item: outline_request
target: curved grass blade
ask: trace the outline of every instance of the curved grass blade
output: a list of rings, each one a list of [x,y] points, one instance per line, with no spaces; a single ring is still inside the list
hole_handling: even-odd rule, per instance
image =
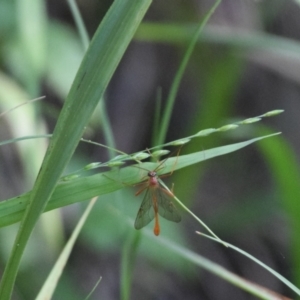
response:
[[[263,287],[259,285],[234,274],[223,267],[194,252],[191,251],[173,242],[173,241],[162,238],[163,239],[155,239],[159,244],[165,247],[174,253],[185,259],[189,262],[199,266],[204,269],[221,278],[235,286],[248,292],[262,299],[275,300],[284,299],[289,300],[289,298],[285,297]]]
[[[123,0],[114,2],[103,20],[94,37],[78,71],[59,118],[42,165],[33,189],[29,195],[30,200],[26,210],[9,259],[5,269],[3,275],[0,285],[0,298],[3,300],[9,300],[11,295],[21,259],[26,245],[33,229],[40,215],[45,209],[58,183],[60,177],[65,167],[71,158],[76,148],[88,121],[98,103],[99,98],[104,92],[118,64],[151,2],[151,0],[143,0],[137,1]]]
[[[245,251],[231,244],[227,243],[228,247],[238,252],[252,260],[256,263],[261,266],[277,278],[286,285],[292,290],[300,296],[300,289],[298,288],[293,284],[276,271],[269,267],[253,256]],[[203,233],[199,232],[196,231],[196,233],[202,236],[220,243],[220,241],[214,238]]]
[[[78,236],[95,203],[97,199],[95,196],[90,202],[77,224],[71,236],[68,241],[57,260],[48,276],[35,300],[51,299],[55,290],[55,289],[67,262]]]
[[[158,139],[156,144],[162,144],[165,139],[171,116],[175,100],[179,87],[182,78],[187,65],[190,58],[199,38],[199,36],[202,32],[205,26],[212,15],[221,2],[221,0],[217,0],[206,14],[204,18],[200,23],[197,28],[196,32],[191,39],[187,49],[179,67],[178,71],[177,71],[170,90],[167,101],[167,106],[164,113],[160,127]]]
[[[95,196],[109,193],[126,187],[122,182],[134,185],[140,182],[143,177],[145,178],[146,172],[133,166],[129,166],[119,170],[115,170],[86,177],[80,177],[69,181],[61,182],[57,185],[53,194],[44,211],[47,211],[89,199]],[[211,149],[177,157],[172,157],[165,161],[164,166],[158,173],[162,174],[170,173],[174,169],[174,171],[208,159],[236,151],[258,141],[278,134],[278,133],[269,135],[234,144]],[[0,227],[6,226],[14,223],[20,221],[28,204],[30,193],[26,193],[17,197],[0,202]],[[157,163],[143,163],[138,166],[148,170],[153,170],[157,167]],[[176,159],[178,161],[174,167]]]

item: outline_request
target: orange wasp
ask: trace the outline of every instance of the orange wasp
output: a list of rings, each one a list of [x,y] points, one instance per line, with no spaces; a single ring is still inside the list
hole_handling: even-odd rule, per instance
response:
[[[181,222],[181,217],[171,200],[175,196],[171,192],[161,187],[159,182],[159,178],[157,174],[157,169],[161,166],[159,165],[156,169],[147,173],[148,178],[146,186],[142,187],[135,195],[137,196],[146,191],[141,205],[138,212],[135,222],[134,226],[137,230],[142,228],[148,224],[155,218],[154,233],[157,237],[160,233],[160,226],[159,221],[158,214],[164,218],[170,221],[177,222]]]

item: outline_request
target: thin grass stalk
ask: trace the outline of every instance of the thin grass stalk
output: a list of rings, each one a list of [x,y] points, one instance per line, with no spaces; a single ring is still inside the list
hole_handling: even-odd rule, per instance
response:
[[[200,23],[187,49],[179,67],[178,71],[177,71],[170,90],[167,100],[166,108],[163,116],[158,140],[158,144],[162,144],[165,139],[169,125],[172,112],[175,100],[179,87],[180,83],[189,60],[196,45],[198,41],[199,37],[208,21],[214,12],[221,2],[223,0],[217,0],[212,7],[208,12]]]

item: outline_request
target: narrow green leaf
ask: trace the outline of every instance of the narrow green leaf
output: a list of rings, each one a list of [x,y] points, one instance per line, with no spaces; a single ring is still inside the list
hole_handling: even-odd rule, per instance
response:
[[[6,300],[10,299],[21,258],[30,235],[40,215],[44,210],[48,201],[52,195],[63,171],[73,154],[88,121],[105,90],[116,68],[135,32],[150,4],[152,0],[142,0],[138,1],[126,0],[115,1],[106,15],[96,33],[82,62],[71,88],[64,106],[60,115],[42,165],[32,192],[30,194],[30,200],[28,205],[18,233],[8,262],[5,269],[0,285],[0,300]]]
[[[282,282],[286,285],[292,290],[300,296],[300,292],[299,288],[298,288],[288,280],[285,278],[280,274],[250,254],[243,250],[229,243],[226,243],[228,247],[238,252],[247,257],[265,269],[280,280]],[[219,240],[213,237],[207,235],[200,232],[195,232],[198,234],[203,236],[216,242],[221,243]]]
[[[285,213],[288,217],[291,230],[290,233],[290,249],[293,268],[293,277],[297,285],[300,286],[300,258],[299,254],[300,244],[299,234],[300,230],[299,205],[300,193],[299,185],[300,179],[300,172],[297,154],[293,148],[293,146],[286,140],[284,136],[280,136],[279,138],[262,142],[258,146],[264,156],[264,160],[268,165],[272,176],[275,181],[276,194],[278,197],[278,201],[281,201],[281,208],[284,209]],[[261,126],[258,131],[259,133],[266,134],[270,132],[269,128]]]
[[[140,244],[141,238],[141,233],[139,232],[134,232],[131,237],[126,239],[122,250],[121,271],[121,300],[126,300],[130,299],[130,292],[132,285],[132,276],[135,264],[135,260],[137,255],[137,251]]]
[[[164,142],[167,131],[169,124],[175,100],[179,87],[180,83],[189,60],[196,45],[200,35],[208,21],[214,12],[221,2],[221,0],[216,0],[212,6],[198,26],[195,33],[192,38],[190,42],[174,79],[168,96],[166,109],[161,123],[157,144],[161,144]]]
[[[86,177],[79,178],[69,181],[59,183],[56,188],[50,200],[45,209],[47,211],[89,199],[95,196],[109,193],[140,182],[146,174],[147,170],[154,170],[158,165],[158,163],[152,163],[148,162],[139,164],[138,167],[130,166],[119,170],[115,170]],[[278,133],[273,134],[230,145],[215,148],[177,157],[171,157],[166,160],[159,174],[166,174],[173,170],[177,170],[218,156],[227,154],[236,151],[260,140],[277,135]],[[0,227],[2,227],[19,221],[21,218],[28,203],[30,194],[27,193],[18,197],[7,200],[0,203]]]
[[[270,300],[274,300],[283,299],[281,296],[257,284],[240,277],[227,270],[223,267],[205,258],[204,257],[181,246],[176,244],[170,240],[162,239],[157,239],[157,243],[168,249],[172,252],[187,260],[187,261],[197,265],[206,270],[232,284],[262,299]]]
[[[95,198],[90,201],[90,202],[77,224],[72,234],[57,260],[52,269],[44,284],[36,298],[38,300],[51,299],[55,290],[55,289],[67,262],[75,243],[82,228],[97,199]]]

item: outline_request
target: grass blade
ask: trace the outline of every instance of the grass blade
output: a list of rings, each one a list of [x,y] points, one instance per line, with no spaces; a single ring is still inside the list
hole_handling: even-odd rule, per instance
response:
[[[10,299],[19,266],[25,247],[33,229],[40,215],[44,210],[50,198],[65,167],[71,158],[93,111],[98,103],[98,100],[104,92],[119,62],[151,2],[151,0],[132,1],[130,0],[123,0],[114,2],[95,34],[93,39],[79,69],[59,118],[42,165],[33,189],[29,197],[29,204],[27,208],[14,244],[12,252],[4,272],[0,286],[0,299],[5,300]]]
[[[60,278],[69,257],[80,232],[93,207],[96,202],[97,198],[93,198],[90,202],[77,224],[72,234],[52,269],[44,284],[36,298],[38,300],[51,299],[57,285],[59,278]]]
[[[190,262],[197,265],[221,278],[242,289],[262,299],[275,300],[284,299],[288,300],[288,299],[269,290],[256,284],[242,278],[234,274],[227,270],[223,267],[205,258],[204,257],[176,244],[170,240],[162,239],[157,239],[157,242],[171,251],[176,254]]]
[[[200,34],[217,7],[221,2],[221,0],[217,0],[215,3],[205,16],[203,20],[198,27],[187,49],[182,61],[173,81],[170,91],[168,96],[166,109],[163,117],[158,139],[157,144],[161,144],[164,142],[167,131],[169,124],[175,100],[181,80],[183,76],[185,70],[192,53],[197,43]]]
[[[250,254],[243,250],[233,245],[226,242],[227,246],[232,249],[238,252],[252,260],[256,263],[261,266],[269,272],[276,277],[282,282],[286,285],[292,290],[300,296],[300,290],[293,284],[285,278],[280,274],[266,265],[256,258]],[[198,234],[207,238],[215,241],[220,243],[223,242],[213,237],[207,235],[200,232],[195,232]]]
[[[90,176],[75,179],[59,183],[56,188],[50,200],[45,209],[47,211],[89,199],[95,196],[109,193],[127,187],[122,182],[130,184],[137,184],[145,174],[136,168],[130,166],[119,170],[115,170]],[[278,134],[273,134],[265,136],[234,144],[211,149],[177,157],[172,157],[168,159],[159,173],[162,174],[168,173],[175,168],[177,170],[215,157],[233,152],[265,138],[271,137]],[[30,193],[27,193],[20,196],[4,201],[0,203],[0,227],[6,226],[13,223],[20,221],[25,209],[28,204]],[[158,163],[144,163],[140,165],[143,169],[152,170],[156,168]]]

